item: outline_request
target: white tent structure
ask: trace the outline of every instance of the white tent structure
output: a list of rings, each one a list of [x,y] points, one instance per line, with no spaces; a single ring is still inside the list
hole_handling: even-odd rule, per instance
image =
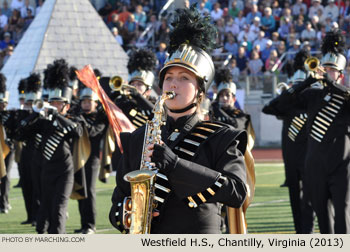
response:
[[[42,73],[45,68],[56,59],[63,58],[67,61],[69,65],[73,65],[79,69],[90,63],[93,68],[97,68],[102,72],[103,76],[111,76],[118,75],[127,80],[128,72],[127,67],[128,57],[122,48],[115,39],[110,31],[89,0],[46,0],[40,12],[35,18],[25,33],[1,71],[7,77],[7,88],[10,93],[9,107],[18,107],[18,94],[17,87],[20,79],[28,77],[31,72],[38,72]]]

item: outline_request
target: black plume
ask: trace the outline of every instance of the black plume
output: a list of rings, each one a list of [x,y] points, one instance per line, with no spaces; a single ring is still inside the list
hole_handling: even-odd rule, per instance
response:
[[[41,87],[41,82],[40,75],[37,73],[33,73],[27,78],[27,82],[26,89],[25,89],[27,93],[29,92],[33,92],[35,93],[39,91]]]
[[[155,53],[148,49],[137,49],[133,51],[132,51],[129,57],[129,59],[127,67],[130,74],[135,71],[138,70],[153,71],[155,68],[157,63],[157,59]]]
[[[306,71],[304,65],[305,60],[310,56],[307,50],[303,49],[301,49],[296,55],[294,59],[293,68],[294,72],[296,72],[298,70]]]
[[[76,80],[77,79],[76,70],[78,70],[75,66],[71,66],[69,69],[69,80],[72,81]]]
[[[102,77],[102,73],[99,69],[95,68],[94,71],[95,76],[98,77]]]
[[[69,70],[68,63],[63,59],[58,59],[53,62],[53,64],[48,66],[47,71],[48,69],[47,75],[48,73],[47,80],[49,89],[53,89],[57,88],[62,89],[68,86],[69,74]]]
[[[232,75],[229,69],[227,68],[221,68],[215,71],[215,73],[214,81],[215,81],[217,88],[222,82],[224,83],[228,83],[232,82]]]
[[[21,94],[25,92],[27,83],[27,78],[24,78],[20,80],[18,86],[18,93]]]
[[[6,78],[4,74],[0,73],[0,93],[5,93],[6,91]]]
[[[49,64],[45,70],[43,72],[44,76],[43,83],[43,87],[44,89],[48,89],[49,88],[48,81],[48,75],[49,71],[48,70],[51,66],[51,64]]]
[[[336,54],[340,53],[343,54],[345,49],[345,43],[346,41],[344,35],[343,35],[341,30],[337,29],[339,30],[333,30],[329,32],[327,32],[322,44],[321,48],[322,54],[332,53]]]
[[[207,52],[210,52],[210,50],[218,47],[216,43],[217,31],[215,27],[211,22],[209,17],[203,17],[197,9],[196,4],[192,4],[190,9],[177,9],[174,20],[171,25],[175,28],[169,33],[170,39],[170,43],[168,51],[170,55],[178,49],[180,45],[184,43],[192,45],[200,48]]]

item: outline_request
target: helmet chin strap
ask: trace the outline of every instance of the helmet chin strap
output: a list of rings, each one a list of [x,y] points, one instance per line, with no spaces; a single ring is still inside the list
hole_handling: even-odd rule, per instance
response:
[[[197,90],[197,93],[195,97],[193,98],[193,103],[189,105],[184,108],[180,109],[172,109],[168,108],[170,112],[175,113],[183,113],[197,106],[197,103],[194,102],[196,99],[196,98],[198,99],[200,95],[200,94]]]

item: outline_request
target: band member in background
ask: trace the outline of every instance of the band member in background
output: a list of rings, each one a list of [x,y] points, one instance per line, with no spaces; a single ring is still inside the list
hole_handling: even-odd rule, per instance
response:
[[[307,120],[306,124],[308,137],[307,142],[307,149],[305,167],[305,190],[310,193],[312,206],[317,216],[319,228],[321,233],[350,233],[350,214],[349,207],[350,203],[349,180],[349,134],[348,130],[350,110],[349,109],[349,89],[342,85],[346,63],[344,52],[345,39],[340,30],[332,30],[326,34],[321,47],[323,56],[321,60],[321,67],[317,68],[306,80],[293,86],[281,94],[281,102],[285,106],[303,106],[307,112]],[[320,81],[323,85],[323,88],[309,88],[312,84]]]
[[[2,213],[7,214],[11,208],[9,202],[10,180],[10,174],[14,159],[14,148],[12,138],[12,132],[13,128],[12,126],[11,119],[13,116],[11,112],[6,110],[8,103],[9,97],[9,93],[6,89],[6,77],[0,72],[0,130],[1,130],[0,134],[1,154],[0,158],[6,160],[1,160],[0,169],[1,169],[0,174],[0,214]]]
[[[307,112],[305,108],[298,106],[293,107],[293,109],[287,108],[281,101],[281,97],[279,95],[262,108],[263,113],[273,115],[279,119],[283,120],[282,135],[282,151],[286,175],[286,184],[289,190],[289,194],[292,211],[295,230],[297,234],[308,234],[313,232],[313,227],[314,215],[309,196],[305,190],[305,159],[307,143],[307,137],[306,122],[308,118]],[[304,66],[304,62],[311,55],[305,50],[300,50],[296,55],[294,61],[293,68],[295,72],[291,79],[292,85],[297,84],[305,80],[308,74]],[[280,89],[288,88],[287,84],[279,84],[281,85]]]
[[[98,96],[89,88],[86,87],[80,90],[80,99],[81,113],[84,119],[84,124],[88,132],[91,146],[91,153],[85,165],[85,172],[87,192],[87,198],[78,200],[79,207],[79,211],[81,218],[81,229],[75,231],[75,233],[92,234],[96,232],[96,192],[95,190],[97,178],[100,166],[100,146],[104,131],[108,123],[107,117],[103,111],[97,111],[98,103]]]
[[[247,190],[245,183],[246,173],[243,155],[245,151],[247,140],[246,132],[237,131],[227,125],[220,123],[200,120],[198,114],[200,104],[207,90],[213,79],[215,70],[213,62],[208,53],[215,45],[216,29],[211,23],[209,18],[203,18],[194,6],[189,9],[181,9],[177,10],[170,36],[169,56],[160,72],[159,85],[163,93],[175,91],[175,98],[165,101],[167,116],[166,125],[161,128],[161,144],[150,144],[145,146],[146,154],[142,154],[145,131],[145,127],[140,127],[132,133],[122,133],[121,138],[124,151],[121,162],[117,168],[117,184],[112,199],[113,204],[110,213],[110,220],[113,226],[123,232],[127,231],[123,225],[123,202],[126,196],[130,196],[130,184],[123,180],[124,175],[131,171],[140,169],[141,156],[145,162],[153,162],[159,170],[156,181],[155,191],[157,206],[153,214],[151,233],[221,233],[220,222],[221,203],[233,207],[240,207],[246,198]],[[193,57],[181,57],[189,54]]]
[[[72,192],[74,177],[73,157],[71,148],[74,140],[82,136],[82,128],[81,124],[70,119],[66,118],[70,105],[72,94],[72,90],[68,85],[68,64],[62,59],[53,61],[55,62],[48,66],[47,79],[49,91],[49,96],[48,100],[52,108],[44,108],[44,116],[35,112],[20,122],[22,126],[18,128],[18,134],[30,134],[39,133],[42,135],[41,146],[41,152],[43,156],[41,181],[42,187],[42,195],[40,207],[41,216],[38,221],[41,223],[48,221],[48,225],[47,232],[51,234],[58,233],[62,234],[66,232],[65,227],[68,200]],[[37,227],[37,232],[40,233],[45,229]]]
[[[29,224],[36,225],[36,216],[38,211],[39,205],[39,196],[35,190],[34,187],[38,185],[40,173],[37,172],[37,167],[32,161],[34,154],[36,148],[38,148],[40,137],[34,134],[27,134],[22,137],[17,139],[21,141],[23,146],[21,154],[21,158],[19,164],[19,170],[21,170],[21,184],[22,192],[25,204],[25,208],[27,213],[27,219],[20,224]],[[23,110],[19,110],[18,113],[20,114],[19,119],[28,117],[33,111],[33,106],[36,101],[41,99],[41,84],[40,75],[36,73],[32,73],[26,80],[25,94],[25,98]],[[37,182],[35,185],[34,181]],[[34,197],[34,192],[36,192]]]
[[[153,100],[150,95],[152,90],[153,83],[155,78],[153,73],[156,66],[157,60],[155,54],[150,50],[144,49],[133,50],[130,56],[128,64],[129,77],[128,84],[117,91],[114,92],[113,96],[114,102],[123,112],[133,124],[137,128],[142,126],[149,120],[153,118]],[[112,155],[112,166],[114,171],[117,166],[121,156],[120,150],[117,148]]]
[[[214,79],[216,84],[217,95],[215,101],[211,105],[209,114],[212,121],[217,121],[231,125],[234,129],[247,132],[248,138],[247,149],[250,153],[244,153],[247,159],[252,161],[245,160],[250,164],[246,166],[248,170],[247,175],[248,175],[247,180],[248,181],[251,193],[247,198],[248,202],[246,204],[243,212],[245,213],[246,209],[252,200],[255,186],[255,174],[252,156],[250,152],[254,146],[255,134],[250,117],[250,115],[235,107],[236,101],[236,84],[232,80],[232,76],[231,71],[227,68],[221,68],[216,71]],[[222,227],[222,231],[228,233],[233,233],[242,232],[237,230],[233,231],[234,225],[229,223],[229,219],[233,219],[233,217],[228,216],[229,214],[233,215],[232,209],[224,207],[222,213],[223,218]]]

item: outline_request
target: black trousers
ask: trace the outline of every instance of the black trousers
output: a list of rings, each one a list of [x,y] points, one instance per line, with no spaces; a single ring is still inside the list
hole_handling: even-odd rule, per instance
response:
[[[1,177],[0,192],[0,208],[3,209],[8,209],[9,203],[8,194],[9,196],[10,186],[10,179],[11,179],[10,175],[14,160],[14,152],[12,149],[8,154],[5,159],[6,173],[6,177],[5,175],[2,179]]]
[[[341,234],[350,233],[350,138],[346,136],[334,140],[328,143],[319,143],[312,139],[308,143],[308,153],[306,159],[306,170],[307,190],[310,190],[312,206],[316,213],[320,230],[322,234],[333,233],[339,233]]]
[[[85,166],[86,181],[87,187],[87,199],[78,200],[79,211],[81,218],[81,226],[84,230],[89,228],[94,229],[96,222],[96,182],[100,166],[100,161],[97,157],[93,157],[88,160]]]
[[[311,205],[310,195],[304,190],[305,180],[305,176],[304,172],[305,168],[306,142],[296,143],[286,138],[284,146],[283,153],[286,175],[286,180],[289,192],[290,202],[292,211],[295,230],[297,234],[309,234],[313,232],[315,215]]]
[[[42,175],[41,179],[42,189],[42,194],[40,207],[39,211],[40,215],[39,222],[40,223],[37,227],[37,232],[40,233],[46,229],[43,226],[47,220],[48,225],[47,232],[50,234],[62,234],[66,233],[65,224],[66,226],[66,217],[67,209],[69,198],[72,192],[74,179],[74,171],[72,166],[68,168],[58,164],[51,167],[45,165],[42,169]]]

